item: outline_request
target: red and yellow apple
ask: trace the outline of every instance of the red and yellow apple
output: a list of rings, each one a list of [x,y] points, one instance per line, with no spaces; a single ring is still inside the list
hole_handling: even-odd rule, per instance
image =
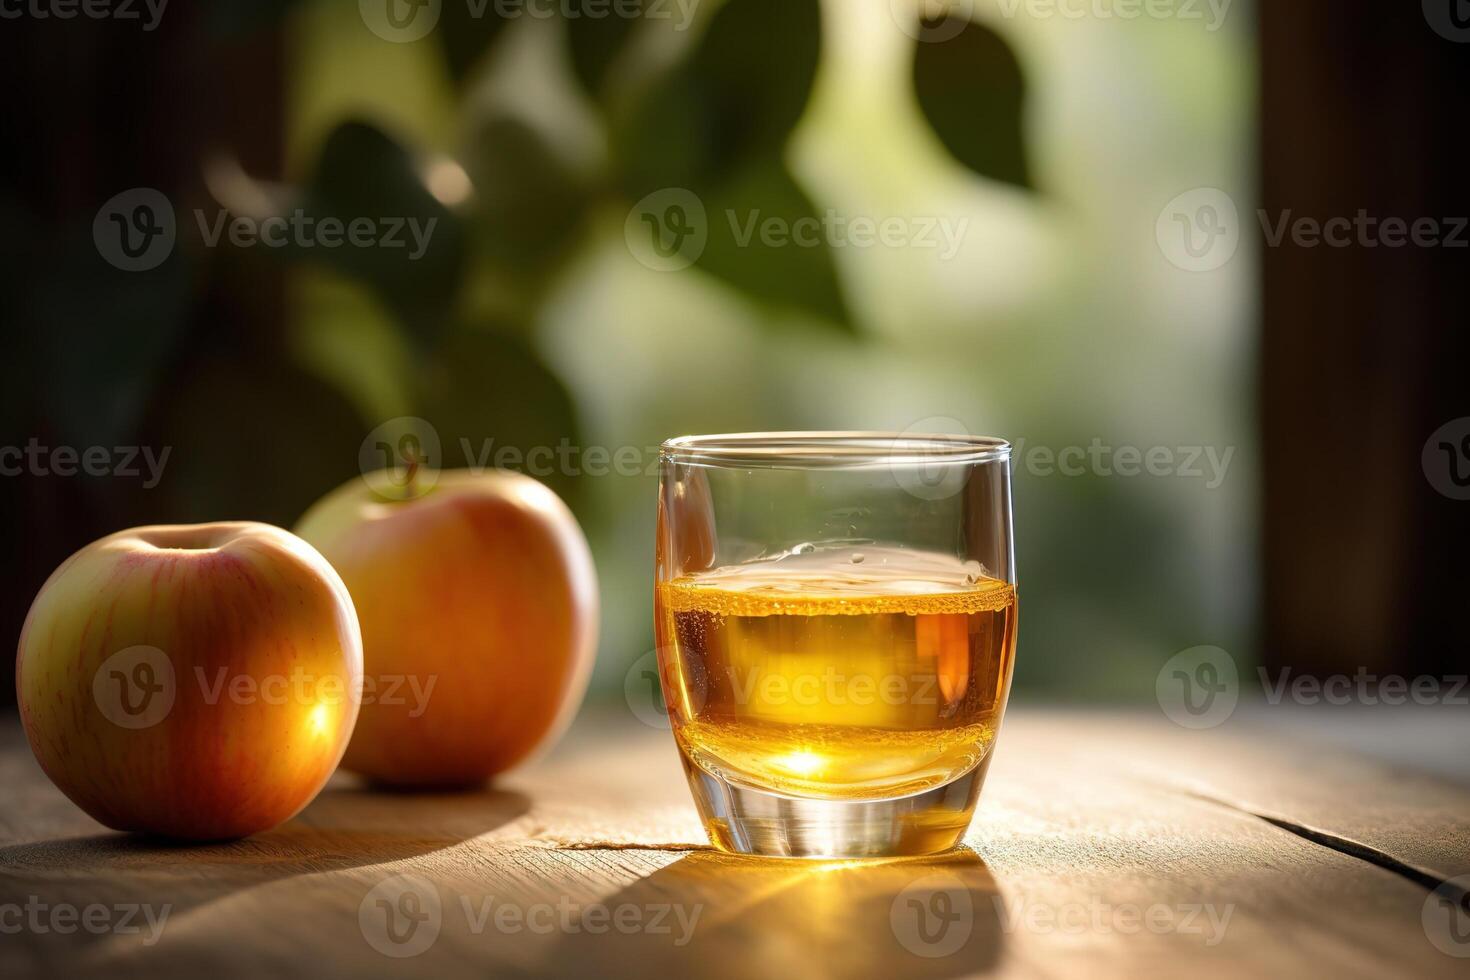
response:
[[[230,840],[268,829],[290,818],[314,798],[336,767],[353,728],[361,679],[361,639],[351,599],[339,576],[319,553],[287,531],[261,523],[141,527],[108,536],[75,553],[53,573],[33,602],[20,636],[16,677],[22,721],[31,746],[47,776],[84,811],[111,828],[192,840]]]
[[[380,490],[392,484],[379,473],[348,482],[312,507],[295,529],[329,559],[347,584],[359,614],[364,642],[365,687],[359,722],[342,764],[374,781],[402,787],[472,786],[500,773],[552,741],[575,710],[586,687],[597,640],[597,584],[589,547],[569,509],[548,487],[524,475],[501,470],[479,471],[426,472],[419,485],[398,496]]]

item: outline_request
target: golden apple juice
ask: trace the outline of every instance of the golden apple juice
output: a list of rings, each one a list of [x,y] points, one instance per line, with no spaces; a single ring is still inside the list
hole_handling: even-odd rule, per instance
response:
[[[954,781],[980,764],[993,744],[1009,688],[1016,633],[1015,586],[987,576],[978,563],[939,554],[896,549],[804,546],[776,559],[723,567],[659,584],[655,604],[665,693],[676,737],[687,761],[730,782],[811,799],[874,800],[906,796]]]

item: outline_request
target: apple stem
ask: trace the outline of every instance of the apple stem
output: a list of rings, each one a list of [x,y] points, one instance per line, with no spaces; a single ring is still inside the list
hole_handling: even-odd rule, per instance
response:
[[[407,459],[407,469],[404,487],[406,499],[413,499],[418,496],[417,487],[417,481],[421,463],[417,452],[408,454]]]

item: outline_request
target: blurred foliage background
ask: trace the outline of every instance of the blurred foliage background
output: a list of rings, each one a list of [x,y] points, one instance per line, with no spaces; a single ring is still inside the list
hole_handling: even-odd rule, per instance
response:
[[[73,547],[126,524],[250,517],[290,526],[314,499],[355,473],[366,434],[403,416],[427,419],[439,433],[446,465],[470,465],[486,447],[637,447],[640,473],[544,475],[570,503],[591,539],[602,579],[604,622],[593,696],[618,697],[626,669],[652,646],[653,445],[680,433],[781,429],[960,429],[1020,443],[1015,489],[1017,558],[1025,611],[1016,685],[1018,696],[1150,699],[1158,665],[1182,648],[1213,643],[1249,662],[1256,634],[1257,459],[1251,406],[1256,277],[1250,249],[1210,276],[1171,265],[1154,239],[1164,204],[1192,187],[1227,187],[1243,207],[1251,200],[1254,42],[1245,2],[1214,32],[1202,20],[1029,17],[1027,5],[976,3],[966,19],[924,18],[917,0],[720,0],[636,4],[640,17],[587,18],[580,0],[539,7],[551,17],[443,0],[436,27],[418,40],[385,39],[357,0],[280,0],[248,6],[219,0],[155,43],[187,46],[197,72],[217,44],[234,53],[213,74],[231,107],[207,106],[217,140],[167,174],[124,158],[103,162],[111,187],[169,187],[180,225],[178,250],[154,271],[127,274],[101,261],[90,236],[99,199],[60,218],[7,186],[2,202],[18,369],[5,396],[6,444],[171,447],[157,487],[113,476],[6,482],[12,534],[30,549],[5,621],[15,628],[43,574]],[[393,216],[436,222],[425,250],[202,247],[192,209],[246,216]],[[726,214],[794,219],[834,213],[846,219],[945,221],[964,230],[953,256],[940,247],[741,244]],[[1092,445],[1233,450],[1225,478],[1038,474],[1024,466],[1025,450]],[[691,266],[652,269],[633,247],[639,203],[669,187],[690,190],[706,208],[708,242]],[[182,81],[163,71],[149,85]]]

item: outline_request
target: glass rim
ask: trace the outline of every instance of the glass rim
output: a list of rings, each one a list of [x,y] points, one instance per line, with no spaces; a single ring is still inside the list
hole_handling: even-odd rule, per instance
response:
[[[989,463],[1010,460],[1012,444],[1000,438],[965,435],[874,431],[807,431],[803,432],[759,432],[680,436],[667,440],[661,445],[660,458],[682,464],[752,468],[855,468],[886,466]]]

